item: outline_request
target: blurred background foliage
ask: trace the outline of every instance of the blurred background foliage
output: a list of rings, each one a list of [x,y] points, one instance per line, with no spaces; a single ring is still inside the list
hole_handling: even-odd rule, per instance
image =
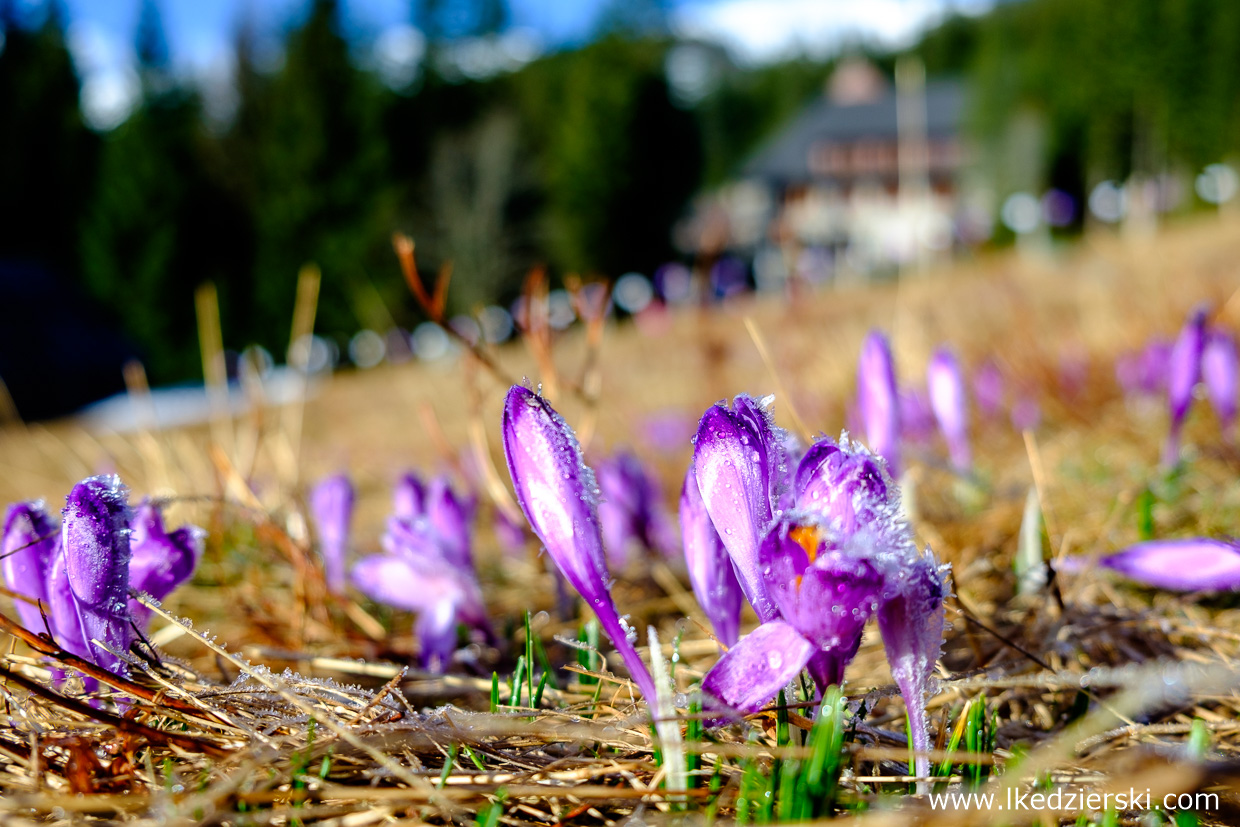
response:
[[[193,298],[196,286],[210,280],[220,289],[225,341],[232,346],[255,342],[283,355],[298,267],[313,260],[325,273],[316,331],[337,337],[421,321],[397,271],[389,240],[394,230],[413,234],[425,273],[453,261],[452,311],[513,300],[528,269],[546,263],[555,278],[648,272],[674,256],[670,229],[695,194],[727,180],[748,155],[823,89],[834,62],[803,57],[753,67],[722,58],[701,93],[687,98],[669,84],[667,64],[675,43],[658,2],[614,4],[589,42],[481,80],[471,80],[435,57],[461,37],[501,32],[509,23],[503,0],[414,0],[409,15],[427,41],[418,73],[397,89],[366,67],[342,32],[341,10],[333,0],[315,0],[301,23],[288,29],[281,62],[260,60],[254,33],[243,26],[235,38],[236,105],[227,121],[209,118],[200,92],[171,70],[157,2],[145,1],[135,37],[143,97],[135,111],[111,132],[89,130],[79,108],[79,80],[66,45],[64,16],[55,3],[40,7],[3,0],[0,98],[6,126],[0,130],[0,259],[39,261],[88,294],[137,347],[156,383],[200,376]],[[998,142],[1013,123],[1031,114],[1045,126],[1039,162],[1053,185],[1081,198],[1101,179],[1180,166],[1196,168],[1240,151],[1240,4],[1225,0],[1027,0],[1000,4],[982,16],[950,16],[908,49],[923,58],[929,74],[967,77],[974,92],[969,126],[981,144]],[[854,44],[889,73],[899,56]]]

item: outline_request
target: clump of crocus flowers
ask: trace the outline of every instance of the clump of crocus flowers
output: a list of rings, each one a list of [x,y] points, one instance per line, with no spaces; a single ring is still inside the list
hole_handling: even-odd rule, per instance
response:
[[[844,437],[838,442],[823,437],[803,452],[772,423],[768,400],[740,395],[730,404],[715,404],[702,416],[681,498],[681,529],[691,581],[702,607],[728,651],[704,678],[702,688],[717,712],[754,713],[807,667],[820,689],[843,681],[844,669],[859,647],[863,628],[871,616],[877,616],[893,675],[906,701],[914,747],[923,752],[930,748],[925,711],[927,684],[942,643],[946,573],[929,553],[918,552],[899,510],[899,495],[882,461]],[[552,559],[597,615],[643,695],[652,700],[656,687],[612,598],[598,508],[598,487],[570,427],[541,395],[517,385],[508,392],[503,415],[504,449],[519,503]],[[762,624],[737,643],[741,596],[753,606]],[[920,757],[917,772],[925,774],[928,762]],[[894,390],[881,401],[895,404]]]
[[[128,674],[127,653],[138,632],[146,629],[151,611],[130,596],[133,590],[160,601],[191,576],[202,553],[204,532],[190,525],[167,533],[159,507],[147,501],[131,509],[126,488],[115,475],[88,478],[74,487],[68,496],[59,527],[42,502],[17,503],[9,507],[3,535],[3,575],[9,590],[26,599],[17,601],[17,610],[24,627],[39,634],[47,627],[63,649],[122,677]],[[89,692],[97,684],[86,678],[85,687]]]

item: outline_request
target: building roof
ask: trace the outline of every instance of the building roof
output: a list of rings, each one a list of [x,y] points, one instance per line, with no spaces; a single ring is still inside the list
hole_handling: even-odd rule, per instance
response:
[[[819,97],[805,108],[798,117],[759,149],[742,168],[743,175],[786,182],[807,181],[812,177],[809,166],[812,147],[825,143],[847,143],[866,139],[895,140],[897,136],[897,95],[889,89],[882,97],[870,102],[851,104],[835,103],[825,96]],[[960,130],[966,106],[965,86],[957,80],[941,79],[927,82],[925,87],[927,137],[932,139],[956,136]]]

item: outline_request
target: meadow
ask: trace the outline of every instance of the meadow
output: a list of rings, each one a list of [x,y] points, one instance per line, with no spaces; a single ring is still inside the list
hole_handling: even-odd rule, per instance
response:
[[[1128,394],[1116,381],[1116,361],[1157,337],[1173,339],[1194,307],[1208,305],[1211,325],[1240,332],[1240,219],[1209,215],[1139,238],[1093,233],[1074,246],[1040,253],[997,252],[876,283],[751,298],[527,335],[524,342],[444,360],[346,372],[310,381],[304,398],[273,406],[254,385],[250,411],[189,428],[144,427],[127,434],[93,432],[75,420],[31,425],[9,420],[0,433],[0,495],[6,503],[44,497],[54,510],[82,477],[117,472],[133,493],[163,502],[168,524],[206,527],[205,552],[192,581],[154,608],[146,655],[94,705],[75,698],[73,679],[55,689],[49,660],[80,669],[54,641],[15,629],[9,603],[0,743],[0,810],[14,820],[367,825],[402,819],[478,825],[770,822],[830,817],[870,824],[1224,824],[1240,822],[1237,671],[1240,617],[1234,597],[1143,589],[1095,566],[1054,573],[1036,587],[1018,589],[1018,548],[1053,561],[1096,557],[1150,538],[1230,536],[1240,522],[1240,452],[1202,398],[1189,411],[1179,465],[1159,466],[1169,421],[1165,396]],[[806,440],[850,426],[860,344],[872,328],[889,334],[900,384],[923,383],[931,352],[947,343],[970,372],[989,360],[1004,376],[1004,408],[993,417],[971,410],[972,476],[956,473],[937,434],[906,439],[900,485],[914,539],[952,566],[946,638],[929,699],[932,783],[913,779],[904,713],[875,628],[868,626],[842,689],[820,705],[804,685],[743,722],[712,728],[692,689],[720,656],[678,556],[634,555],[614,576],[613,595],[651,662],[646,628],[654,627],[672,681],[677,735],[658,729],[605,638],[562,596],[534,537],[518,551],[502,548],[490,520],[496,508],[516,513],[499,433],[504,396],[513,382],[540,386],[578,434],[589,463],[627,446],[654,471],[672,515],[700,416],[712,404],[740,393],[774,394],[774,421]],[[497,645],[470,640],[443,675],[420,670],[412,616],[349,591],[328,593],[306,491],[326,475],[347,471],[358,493],[348,545],[351,560],[378,549],[394,479],[409,469],[446,472],[480,497],[472,554]],[[1111,794],[1106,806],[1012,809],[1011,798],[1056,792]],[[992,792],[1007,809],[933,800],[935,793]],[[292,326],[306,328],[313,300],[301,301]],[[148,403],[136,376],[129,395],[138,413]]]

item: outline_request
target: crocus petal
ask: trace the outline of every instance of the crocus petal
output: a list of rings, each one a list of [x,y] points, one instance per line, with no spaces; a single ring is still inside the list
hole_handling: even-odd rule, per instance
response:
[[[420,646],[420,660],[422,669],[433,672],[444,672],[450,664],[456,648],[457,638],[457,615],[456,606],[451,600],[442,600],[419,614],[415,627]]]
[[[426,487],[419,475],[409,471],[398,479],[393,489],[393,512],[396,517],[408,519],[414,519],[424,516],[426,509]]]
[[[408,611],[421,612],[429,610],[445,599],[459,600],[463,594],[459,579],[452,570],[444,566],[422,565],[411,559],[388,554],[365,556],[354,565],[352,572],[353,584],[363,593],[374,600]]]
[[[1142,584],[1157,588],[1180,591],[1225,591],[1240,590],[1240,542],[1210,538],[1189,538],[1169,540],[1155,540],[1139,543],[1114,554],[1101,558],[1098,563]]]
[[[473,570],[471,530],[473,503],[460,497],[455,493],[446,477],[439,476],[432,480],[427,493],[427,515],[431,525],[441,544],[444,555],[451,564],[463,570]]]
[[[1240,387],[1240,359],[1234,338],[1224,330],[1214,330],[1208,338],[1202,354],[1202,374],[1209,398],[1225,434],[1230,440],[1237,414],[1237,394]]]
[[[1198,307],[1186,322],[1179,335],[1171,352],[1168,376],[1168,399],[1170,414],[1170,429],[1163,456],[1163,464],[1167,467],[1174,466],[1179,460],[1180,434],[1182,426],[1193,397],[1193,390],[1201,378],[1201,362],[1205,339],[1206,310]]]
[[[340,474],[323,479],[312,491],[310,499],[311,514],[318,533],[328,589],[335,594],[343,593],[346,581],[346,562],[348,538],[354,503],[354,489],[346,475]]]
[[[774,618],[776,613],[757,563],[758,547],[772,520],[770,494],[770,474],[764,440],[754,429],[751,420],[716,404],[703,415],[696,437],[693,466],[705,506],[735,566],[738,578],[748,600],[763,621]]]
[[[77,601],[70,586],[65,555],[58,542],[56,552],[52,558],[47,587],[49,619],[52,633],[62,649],[87,661],[94,662],[94,655],[87,641],[78,612]],[[91,692],[99,685],[95,679],[84,677],[84,691]],[[57,684],[62,683],[64,675],[57,670]],[[38,632],[44,631],[41,625],[31,630]]]
[[[64,511],[62,532],[66,573],[71,592],[75,600],[84,640],[89,647],[91,660],[99,666],[120,674],[128,674],[126,662],[100,646],[90,643],[96,640],[118,652],[127,652],[133,637],[128,608],[130,548],[128,538],[129,509],[127,503],[127,490],[117,476],[101,476],[87,479],[73,488],[67,499]]]
[[[680,503],[680,527],[686,563],[692,588],[718,639],[725,647],[732,647],[738,639],[743,596],[732,562],[705,507],[692,465],[689,466],[683,486]]]
[[[928,553],[901,567],[895,575],[887,578],[894,592],[881,603],[878,610],[878,621],[892,675],[904,698],[914,748],[920,752],[929,751],[930,743],[925,707],[925,698],[929,679],[941,650],[945,620],[945,599],[947,592],[942,570]],[[916,761],[916,773],[920,776],[928,775],[928,758],[920,757]]]
[[[545,399],[524,387],[513,386],[506,397],[502,425],[505,456],[519,503],[534,531],[562,573],[588,603],[624,661],[633,680],[648,700],[657,696],[651,675],[628,637],[628,629],[619,616],[609,590],[609,579],[597,509],[597,488],[592,471],[585,464],[574,432]]]
[[[887,338],[880,331],[870,331],[862,346],[858,367],[858,409],[864,424],[868,447],[876,454],[884,458],[893,476],[898,475],[900,463],[899,448],[900,430],[897,389],[894,364]]]
[[[940,348],[931,358],[927,371],[927,385],[932,409],[949,447],[953,466],[958,472],[967,473],[971,465],[970,447],[968,440],[968,412],[962,371],[956,357],[948,349]]]
[[[815,651],[815,647],[786,622],[775,620],[761,625],[723,656],[704,676],[701,686],[704,693],[722,702],[726,709],[746,716],[756,712],[802,671]]]
[[[5,521],[0,563],[6,585],[13,592],[47,604],[47,582],[53,556],[59,547],[60,535],[51,517],[46,511],[42,502],[30,502],[10,505]],[[38,634],[44,630],[41,611],[38,605],[16,600],[16,608],[23,627]]]
[[[816,652],[810,663],[812,675],[821,690],[843,681],[844,668],[857,653],[865,624],[876,609],[884,581],[878,569],[867,557],[872,550],[868,533],[864,541],[855,537],[847,538],[841,548],[834,548],[835,538],[827,531],[794,516],[781,517],[762,544],[761,559],[762,567],[782,618],[815,646]]]
[[[170,533],[165,532],[161,514],[156,506],[144,502],[134,513],[129,540],[131,552],[129,571],[131,589],[145,593],[157,600],[162,600],[192,576],[203,551],[205,532],[194,526],[184,526]],[[145,629],[152,612],[137,600],[129,598],[129,610],[139,629]]]
[[[843,436],[839,444],[826,437],[818,441],[806,452],[797,471],[797,508],[816,515],[840,537],[851,536],[864,524],[874,521],[889,504],[894,487],[878,462],[861,448],[850,443]]]

